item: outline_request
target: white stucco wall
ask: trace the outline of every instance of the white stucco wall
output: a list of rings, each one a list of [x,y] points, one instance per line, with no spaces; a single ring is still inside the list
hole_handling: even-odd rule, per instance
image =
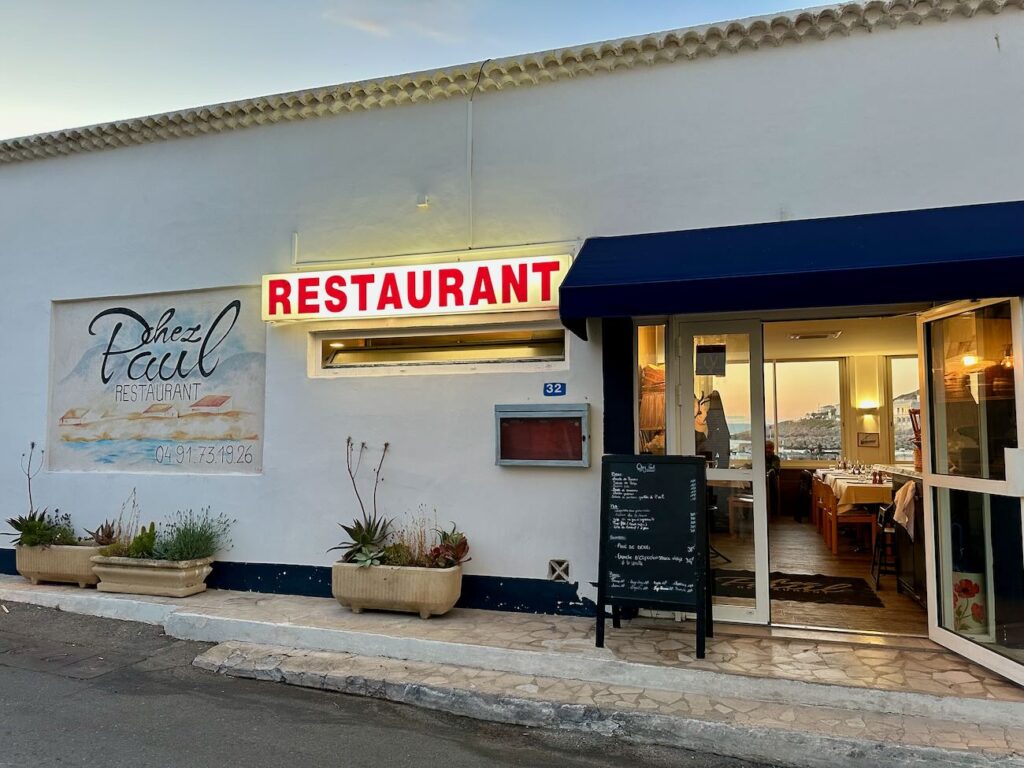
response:
[[[1008,12],[801,44],[479,95],[473,106],[472,243],[470,239],[466,100],[406,106],[0,167],[0,263],[5,284],[0,351],[4,374],[0,408],[0,494],[12,514],[24,505],[18,458],[28,441],[45,433],[51,300],[256,283],[261,274],[291,269],[291,236],[297,230],[303,260],[342,259],[581,239],[592,236],[1024,199],[1024,155],[1013,138],[1024,118],[1024,13]],[[527,373],[319,380],[307,378],[305,329],[291,326],[269,328],[264,473],[257,477],[176,477],[148,475],[43,473],[36,482],[40,503],[72,511],[81,526],[112,516],[134,485],[149,517],[207,504],[238,518],[230,560],[324,565],[354,507],[343,470],[344,436],[393,445],[382,501],[390,514],[436,507],[439,521],[457,520],[473,539],[472,573],[544,578],[548,558],[567,557],[583,582],[595,578],[599,469],[506,469],[493,465],[493,404],[539,400],[544,380],[567,380],[571,400],[592,402],[594,460],[601,452],[600,340],[571,342],[571,371],[557,375]],[[420,193],[431,198],[427,211],[415,207]]]

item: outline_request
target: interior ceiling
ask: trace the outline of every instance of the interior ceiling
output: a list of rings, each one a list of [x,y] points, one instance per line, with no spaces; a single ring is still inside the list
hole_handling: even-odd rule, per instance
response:
[[[831,358],[867,355],[915,355],[917,342],[916,319],[914,315],[892,317],[878,317],[776,322],[764,324],[764,355],[766,359]],[[792,340],[790,334],[822,333],[831,331],[842,331],[838,338]]]

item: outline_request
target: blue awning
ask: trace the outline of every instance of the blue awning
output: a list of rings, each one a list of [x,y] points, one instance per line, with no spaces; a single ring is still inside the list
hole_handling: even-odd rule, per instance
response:
[[[564,326],[586,339],[586,319],[593,318],[930,302],[1024,294],[1024,201],[922,210],[587,239],[560,287],[560,314]]]

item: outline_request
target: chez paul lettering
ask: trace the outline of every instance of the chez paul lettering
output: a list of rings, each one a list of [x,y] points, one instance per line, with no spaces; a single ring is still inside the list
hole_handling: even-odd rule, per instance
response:
[[[127,307],[112,307],[101,312],[92,319],[88,327],[89,335],[98,335],[97,324],[107,317],[116,319],[102,356],[101,379],[105,385],[113,378],[118,363],[126,361],[126,377],[132,381],[170,381],[177,378],[184,379],[195,373],[204,378],[212,376],[221,360],[213,355],[231,333],[241,313],[241,300],[234,300],[225,306],[206,329],[202,324],[185,326],[174,323],[176,308],[165,309],[155,324],[151,324],[144,316]],[[169,345],[178,345],[173,349],[165,349]]]

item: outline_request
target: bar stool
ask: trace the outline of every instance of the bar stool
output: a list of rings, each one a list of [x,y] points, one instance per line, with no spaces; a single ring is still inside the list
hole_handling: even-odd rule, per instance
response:
[[[880,575],[898,575],[896,544],[896,532],[894,524],[895,504],[890,504],[879,508],[877,516],[877,527],[871,569],[871,574],[875,584],[876,591],[881,589],[880,580]]]

